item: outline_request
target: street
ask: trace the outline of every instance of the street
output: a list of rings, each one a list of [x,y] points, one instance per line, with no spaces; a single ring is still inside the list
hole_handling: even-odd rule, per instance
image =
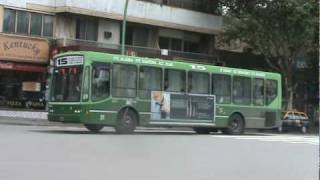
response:
[[[153,129],[140,128],[134,135],[118,135],[110,128],[106,128],[99,134],[89,133],[85,128],[79,127],[45,126],[26,126],[0,125],[0,180],[16,180],[20,179],[29,180],[69,180],[73,179],[82,180],[133,180],[186,180],[190,179],[211,180],[215,179],[220,180],[307,180],[318,179],[318,156],[319,140],[317,135],[252,133],[240,136],[228,136],[219,134],[199,135],[187,130]]]

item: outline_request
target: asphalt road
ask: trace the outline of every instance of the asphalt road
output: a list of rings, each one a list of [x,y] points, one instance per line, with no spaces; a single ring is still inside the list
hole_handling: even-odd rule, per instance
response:
[[[318,179],[319,158],[318,154],[319,140],[317,136],[299,135],[291,135],[249,134],[241,136],[227,136],[218,134],[204,135],[198,135],[190,131],[158,130],[154,129],[150,130],[142,129],[133,135],[117,135],[107,128],[101,134],[90,134],[84,128],[74,127],[24,126],[0,125],[0,180],[7,180],[127,180],[228,180],[314,180]]]

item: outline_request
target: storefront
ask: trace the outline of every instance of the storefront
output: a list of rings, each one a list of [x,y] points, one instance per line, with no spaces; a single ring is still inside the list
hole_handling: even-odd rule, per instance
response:
[[[47,68],[49,56],[49,45],[48,41],[44,39],[24,37],[18,36],[0,35],[0,108],[14,108],[45,109],[45,102],[46,82],[47,72]]]

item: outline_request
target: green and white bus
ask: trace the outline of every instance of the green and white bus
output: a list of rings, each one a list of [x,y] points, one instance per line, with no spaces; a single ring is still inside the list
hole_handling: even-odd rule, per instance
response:
[[[98,132],[105,126],[113,126],[118,133],[132,133],[137,126],[186,127],[191,127],[198,133],[209,133],[219,130],[227,134],[242,134],[245,129],[265,129],[276,128],[280,121],[282,95],[281,88],[281,74],[223,67],[184,62],[127,56],[85,51],[69,52],[57,55],[54,59],[55,64],[53,69],[50,87],[50,93],[48,109],[48,121],[71,123],[82,123],[89,131]]]

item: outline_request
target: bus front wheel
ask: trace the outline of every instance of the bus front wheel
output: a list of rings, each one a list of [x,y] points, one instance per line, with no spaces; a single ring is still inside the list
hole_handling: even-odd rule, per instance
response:
[[[91,124],[84,124],[84,125],[88,130],[92,132],[97,133],[105,127],[103,125]]]
[[[133,133],[134,129],[135,130],[137,123],[137,118],[136,113],[131,110],[127,108],[126,108],[119,113],[116,126],[115,127],[116,132],[120,134],[128,134]]]
[[[228,127],[224,129],[222,129],[222,131],[224,134],[237,135],[243,134],[244,130],[245,123],[242,117],[238,114],[234,114],[230,116],[229,120]]]

